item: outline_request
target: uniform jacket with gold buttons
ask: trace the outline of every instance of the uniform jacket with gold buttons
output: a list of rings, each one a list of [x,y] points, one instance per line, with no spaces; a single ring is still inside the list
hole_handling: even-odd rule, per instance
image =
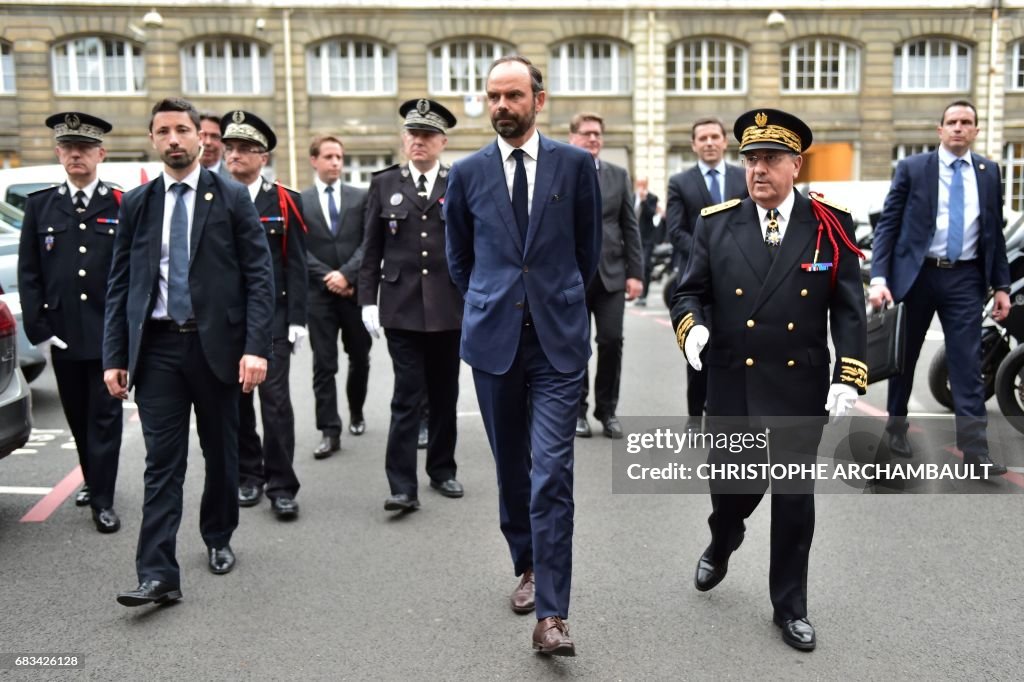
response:
[[[277,184],[264,180],[254,202],[269,243],[274,276],[274,296],[275,304],[272,335],[274,339],[287,338],[289,325],[306,326],[307,276],[305,229],[301,219],[302,200],[298,192],[285,188],[280,188],[292,199],[290,206],[286,201],[283,213]],[[287,222],[282,219],[287,212]]]
[[[359,275],[358,300],[360,305],[379,305],[380,323],[385,328],[427,332],[459,330],[462,324],[463,298],[451,279],[447,265],[443,205],[447,184],[448,167],[441,166],[429,197],[420,197],[408,166],[404,164],[390,167],[373,175],[368,195],[363,248],[363,260]]]
[[[67,185],[62,184],[32,193],[28,198],[19,244],[18,284],[26,335],[32,343],[37,344],[55,335],[68,344],[64,357],[73,360],[93,360],[102,358],[103,328],[107,283],[118,220],[120,190],[115,190],[101,181],[97,186],[84,212],[77,212]]]
[[[796,191],[792,212],[774,262],[763,239],[757,208],[751,199],[735,200],[707,209],[696,224],[692,254],[672,302],[672,319],[680,349],[684,346],[686,334],[696,325],[708,326],[710,338],[703,357],[708,376],[708,415],[821,416],[830,383],[848,383],[863,394],[866,387],[865,351],[866,347],[865,306],[858,256],[843,243],[836,229],[835,239],[840,254],[837,281],[833,287],[831,268],[814,271],[800,267],[813,262],[819,225],[809,200]],[[832,263],[834,251],[826,230],[822,235],[817,263]],[[849,238],[854,238],[850,213],[828,206]],[[833,370],[827,340],[829,324],[836,356]]]

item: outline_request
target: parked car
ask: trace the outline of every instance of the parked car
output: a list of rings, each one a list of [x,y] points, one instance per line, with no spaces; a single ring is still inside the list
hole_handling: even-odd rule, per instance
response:
[[[17,233],[21,228],[24,216],[24,212],[20,209],[4,201],[0,200],[0,233]]]
[[[22,322],[22,311],[17,279],[18,247],[21,232],[10,234],[0,233],[0,301],[3,301],[17,322],[17,344],[19,363],[26,380],[30,382],[35,380],[45,369],[47,362],[45,355],[30,342],[25,334]]]
[[[31,393],[27,383],[18,365],[17,342],[16,337],[19,326],[6,303],[0,300],[0,459],[26,444],[31,432]]]
[[[59,164],[47,164],[45,165],[20,167],[0,170],[0,199],[20,209],[24,209],[28,194],[62,182],[66,176],[64,168]],[[163,166],[161,162],[103,162],[98,167],[98,175],[101,180],[126,191],[138,186],[158,176],[162,171]]]

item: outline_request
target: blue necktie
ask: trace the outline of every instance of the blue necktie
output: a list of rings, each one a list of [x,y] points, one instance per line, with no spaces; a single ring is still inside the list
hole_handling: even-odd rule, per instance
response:
[[[334,191],[332,186],[327,186],[325,189],[328,199],[328,210],[330,221],[330,230],[333,236],[337,234],[339,219],[339,213],[337,205],[334,198]]]
[[[183,194],[190,188],[183,183],[175,183],[170,188],[176,195],[170,223],[167,309],[170,316],[177,324],[183,324],[193,316],[188,279],[189,260],[188,215]]]
[[[516,164],[513,181],[512,200],[513,210],[522,240],[525,244],[529,221],[528,202],[528,184],[524,161],[524,151],[520,149],[514,149],[511,154],[515,158]]]
[[[953,174],[949,190],[949,215],[947,241],[947,260],[956,261],[962,253],[964,232],[964,189],[962,168],[967,162],[962,159],[958,159],[953,162]]]
[[[713,204],[717,204],[722,203],[722,198],[717,177],[719,172],[715,169],[710,169],[707,174],[709,181],[709,190],[711,198]]]

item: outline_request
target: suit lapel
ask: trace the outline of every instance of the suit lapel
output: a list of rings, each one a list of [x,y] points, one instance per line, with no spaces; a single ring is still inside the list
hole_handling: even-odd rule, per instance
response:
[[[141,224],[146,226],[150,243],[150,254],[149,261],[151,268],[151,272],[156,273],[159,269],[163,236],[163,226],[166,191],[162,172],[149,186],[149,190],[144,198],[145,203],[140,214],[146,217]],[[138,236],[140,225],[135,225],[136,232]]]
[[[273,185],[264,180],[254,202],[257,213],[262,216],[269,211],[273,213],[272,209],[278,204],[278,197]],[[279,209],[276,213],[280,213]],[[270,189],[267,189],[269,184]]]
[[[799,269],[801,256],[806,253],[810,243],[816,235],[818,225],[809,207],[808,201],[794,189],[795,199],[784,237],[755,303],[754,308],[755,312],[763,304],[785,279]],[[767,254],[767,249],[762,242],[762,248]],[[829,274],[826,270],[825,277]]]
[[[483,173],[489,185],[489,189],[494,200],[494,204],[516,246],[523,252],[523,244],[515,218],[508,190],[503,162],[497,143],[497,141],[485,151],[484,156],[489,159],[492,167],[496,167],[495,171]]]
[[[557,147],[538,133],[540,139],[534,185],[534,190],[529,222],[525,252],[533,241],[538,228],[543,218],[543,214],[547,205],[548,191],[555,184],[555,179],[559,174],[559,170],[563,155],[557,153]],[[603,187],[605,174],[602,170],[599,181]]]
[[[401,177],[401,192],[412,204],[416,210],[421,211],[424,207],[426,200],[419,196],[416,186],[416,181],[413,177],[407,166],[402,168]]]
[[[695,165],[692,169],[693,177],[692,181],[697,188],[702,200],[702,205],[707,206],[712,205],[712,199],[709,191],[707,187],[706,180],[699,166]]]
[[[933,151],[926,160],[925,167],[925,175],[928,191],[928,214],[931,218],[930,222],[931,226],[929,234],[934,236],[937,214],[938,202],[939,164],[937,151]]]
[[[109,203],[112,199],[109,189],[101,182],[97,186],[89,203],[84,213],[77,214],[81,223],[92,218],[98,214],[109,208]],[[71,211],[74,212],[73,203]]]
[[[189,262],[190,268],[194,258],[209,214],[214,201],[221,201],[224,197],[219,197],[214,190],[214,182],[209,171],[202,169],[198,180],[190,240],[190,255]]]
[[[331,236],[322,211],[320,201],[320,193],[314,184],[313,188],[304,192],[302,196],[303,206],[303,215],[307,225],[314,229],[320,230],[329,237]]]
[[[740,206],[740,214],[736,220],[727,223],[728,227],[742,254],[758,278],[763,282],[768,275],[771,264],[771,258],[765,246],[760,230],[756,208],[753,202],[748,202]]]
[[[742,169],[726,164],[725,187],[725,194],[722,200],[727,200],[734,197],[743,197],[746,193],[746,184],[745,173]]]

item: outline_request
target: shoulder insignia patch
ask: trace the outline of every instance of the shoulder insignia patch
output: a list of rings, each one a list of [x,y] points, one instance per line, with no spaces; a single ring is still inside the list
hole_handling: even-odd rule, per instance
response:
[[[845,207],[827,199],[822,195],[816,192],[809,192],[808,197],[813,200],[837,210],[846,213],[852,213],[849,209]]]
[[[704,217],[726,210],[730,209],[740,204],[742,200],[734,198],[724,202],[703,208],[701,211],[701,216]]]

